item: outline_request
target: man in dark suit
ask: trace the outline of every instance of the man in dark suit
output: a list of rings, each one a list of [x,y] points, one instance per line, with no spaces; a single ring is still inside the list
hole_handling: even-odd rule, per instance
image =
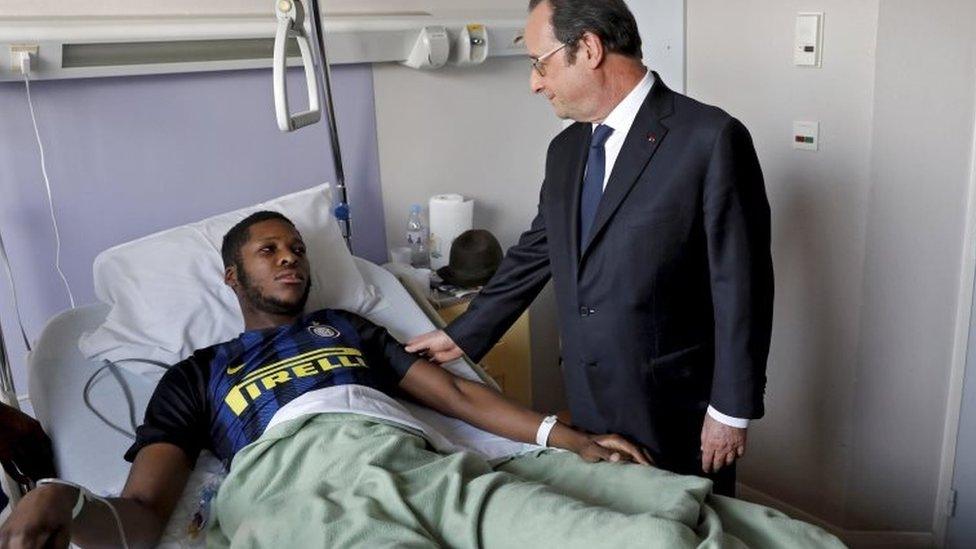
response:
[[[466,354],[479,361],[552,278],[558,305],[564,373],[572,423],[595,433],[619,432],[648,447],[658,466],[685,474],[710,474],[719,493],[734,494],[734,462],[744,454],[748,420],[761,417],[772,318],[773,280],[770,252],[770,214],[759,164],[748,130],[729,114],[669,90],[657,75],[641,65],[641,42],[634,18],[622,0],[532,0],[524,38],[533,64],[531,84],[534,93],[546,95],[559,117],[576,121],[550,143],[537,217],[466,312],[442,332],[433,332],[411,340],[407,350],[424,352],[441,362]]]

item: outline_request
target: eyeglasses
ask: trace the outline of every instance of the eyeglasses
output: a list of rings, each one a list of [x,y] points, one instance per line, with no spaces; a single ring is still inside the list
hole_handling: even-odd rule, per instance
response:
[[[569,45],[564,43],[547,53],[537,58],[530,58],[530,62],[534,70],[538,73],[540,77],[545,77],[545,60],[547,59],[564,48],[565,48]]]

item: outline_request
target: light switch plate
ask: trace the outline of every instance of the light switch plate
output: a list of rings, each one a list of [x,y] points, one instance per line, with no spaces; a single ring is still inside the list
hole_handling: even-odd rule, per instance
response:
[[[804,67],[814,67],[818,68],[822,66],[823,28],[823,13],[806,12],[797,14],[796,25],[796,31],[794,49],[794,65]]]
[[[819,122],[811,121],[794,121],[793,126],[793,137],[792,141],[794,149],[817,151],[819,148]]]

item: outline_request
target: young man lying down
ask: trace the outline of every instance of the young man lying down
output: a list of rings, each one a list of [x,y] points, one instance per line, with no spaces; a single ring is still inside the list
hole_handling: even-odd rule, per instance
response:
[[[391,396],[403,394],[440,412],[516,441],[535,442],[545,418],[508,400],[482,384],[465,380],[405,350],[387,331],[351,313],[327,309],[302,315],[310,287],[309,264],[301,235],[286,217],[261,211],[238,223],[224,238],[225,281],[238,295],[246,330],[236,339],[201,350],[167,371],[148,404],[145,420],[125,457],[133,463],[122,497],[111,499],[130,547],[155,545],[177,502],[199,453],[206,448],[231,467],[215,501],[208,545],[243,547],[451,546],[469,547],[721,546],[743,540],[760,545],[819,546],[837,541],[825,533],[759,507],[709,495],[710,481],[662,472],[651,467],[645,454],[620,435],[587,435],[557,422],[548,434],[547,445],[571,452],[535,452],[494,468],[474,453],[439,454],[417,431],[382,414],[335,413],[353,393],[379,411],[403,409]],[[66,546],[69,540],[82,546],[119,546],[119,532],[111,510],[101,503],[83,501],[74,487],[44,484],[27,495],[0,531],[0,547]]]

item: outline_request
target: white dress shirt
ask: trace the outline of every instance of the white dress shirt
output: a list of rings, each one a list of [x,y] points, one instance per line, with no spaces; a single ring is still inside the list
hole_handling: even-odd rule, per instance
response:
[[[649,94],[654,83],[654,77],[651,71],[647,71],[644,77],[630,93],[614,108],[603,122],[593,124],[593,128],[601,124],[608,126],[614,130],[605,143],[605,152],[606,166],[603,186],[605,190],[616,161],[622,149],[625,140],[641,107]]]
[[[594,129],[601,124],[611,127],[614,131],[606,141],[604,146],[606,163],[603,187],[605,189],[625,140],[641,107],[649,94],[655,81],[652,71],[647,71],[645,75],[632,91],[613,109],[604,121],[592,125]],[[709,405],[707,411],[712,418],[723,424],[738,428],[747,428],[749,424],[749,419],[727,416]]]

